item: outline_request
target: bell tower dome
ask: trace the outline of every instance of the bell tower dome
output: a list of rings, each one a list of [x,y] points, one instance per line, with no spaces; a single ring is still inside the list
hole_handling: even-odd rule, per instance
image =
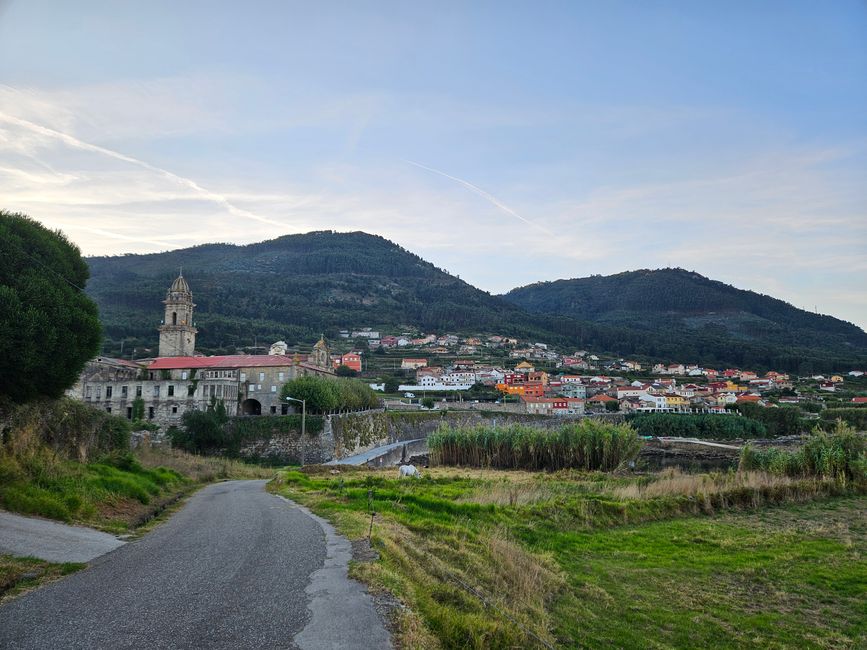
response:
[[[160,327],[159,357],[188,356],[193,356],[195,345],[195,338],[197,331],[193,324],[193,313],[194,305],[190,288],[181,271],[170,287],[163,302],[165,306],[165,315],[163,323]]]

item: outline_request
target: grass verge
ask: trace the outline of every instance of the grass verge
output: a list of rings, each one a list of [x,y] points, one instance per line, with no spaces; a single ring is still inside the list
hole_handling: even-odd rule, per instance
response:
[[[176,451],[146,450],[105,455],[95,462],[81,463],[66,459],[45,446],[38,446],[16,455],[0,452],[0,507],[9,511],[91,526],[115,533],[126,532],[143,524],[201,484],[225,478],[271,478],[275,472],[224,459],[199,457]]]
[[[420,480],[396,480],[394,471],[314,468],[281,473],[270,487],[331,520],[351,540],[366,537],[373,517],[372,546],[381,556],[374,562],[353,564],[352,574],[377,590],[391,591],[408,607],[399,610],[395,622],[397,642],[404,648],[614,647],[791,647],[794,640],[806,647],[850,647],[864,641],[863,608],[857,597],[867,585],[867,568],[862,557],[865,539],[863,487],[813,479],[730,473],[684,479],[673,473],[640,477],[566,471],[552,473],[434,468]],[[818,526],[833,511],[839,526]]]
[[[0,605],[25,592],[75,572],[85,567],[84,563],[53,563],[34,558],[0,555]]]

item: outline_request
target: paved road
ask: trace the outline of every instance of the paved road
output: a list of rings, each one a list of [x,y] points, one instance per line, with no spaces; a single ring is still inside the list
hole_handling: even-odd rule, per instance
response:
[[[6,512],[0,512],[0,553],[6,553],[18,556],[31,556],[53,562],[88,562],[123,545],[123,541],[110,534],[88,528],[67,525],[55,522],[16,515]]]
[[[327,465],[351,465],[360,466],[365,464],[372,460],[404,446],[419,442],[425,441],[427,438],[421,438],[404,441],[401,441],[374,448],[365,452],[341,459],[335,459],[328,462]]]
[[[329,530],[327,539],[321,524],[301,508],[263,491],[264,481],[237,481],[212,485],[198,492],[182,510],[149,534],[98,559],[88,569],[26,595],[0,608],[0,647],[5,649],[212,648],[384,649],[390,647],[388,637],[367,593],[356,583],[346,579],[346,543]],[[339,612],[325,617],[320,613]]]

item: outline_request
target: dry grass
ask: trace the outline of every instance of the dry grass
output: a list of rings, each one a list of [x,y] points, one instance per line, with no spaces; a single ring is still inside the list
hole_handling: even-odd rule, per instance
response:
[[[696,474],[683,473],[678,469],[669,469],[657,474],[658,478],[648,483],[638,482],[612,489],[612,494],[620,499],[651,499],[660,497],[677,496],[697,497],[703,495],[713,495],[740,489],[757,490],[768,488],[773,489],[791,486],[798,482],[788,477],[775,475],[764,472],[751,472]]]
[[[275,477],[275,470],[225,458],[195,455],[176,449],[167,449],[152,447],[143,447],[134,453],[143,466],[150,468],[163,467],[174,470],[192,480],[198,482],[208,482],[224,479],[269,479]]]
[[[459,500],[483,504],[493,504],[503,506],[520,506],[544,502],[552,500],[558,492],[552,486],[537,482],[510,481],[506,480],[484,486]]]
[[[82,563],[68,563],[58,564],[40,560],[36,558],[16,557],[0,553],[0,605],[25,592],[84,568],[86,565]]]

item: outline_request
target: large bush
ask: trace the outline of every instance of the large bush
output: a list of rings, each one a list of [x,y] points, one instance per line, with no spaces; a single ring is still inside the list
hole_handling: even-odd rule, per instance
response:
[[[57,400],[44,399],[13,407],[0,413],[0,450],[15,456],[44,445],[66,458],[83,462],[106,453],[128,450],[131,430],[129,421],[68,397]]]
[[[822,428],[828,430],[834,428],[836,421],[841,420],[858,430],[862,431],[867,430],[867,408],[849,407],[845,408],[829,408],[823,411],[820,416],[822,421]]]
[[[630,416],[629,420],[641,435],[725,439],[765,437],[768,433],[765,425],[753,419],[741,416],[716,414],[681,414],[649,413]]]
[[[750,403],[743,403],[738,405],[738,409],[742,415],[760,422],[765,425],[769,436],[777,436],[796,435],[805,430],[805,424],[799,408],[792,406],[766,407]]]
[[[97,354],[100,345],[101,333],[96,304],[83,292],[89,273],[87,265],[81,257],[79,249],[58,231],[51,231],[24,215],[0,211],[0,395],[5,395],[18,402],[25,402],[41,396],[58,397],[75,382],[86,362]]]
[[[325,413],[344,410],[359,410],[377,408],[380,404],[379,396],[364,382],[346,378],[332,379],[316,376],[306,376],[295,379],[284,384],[281,394],[283,398],[290,397],[300,400],[305,400],[308,413]]]

